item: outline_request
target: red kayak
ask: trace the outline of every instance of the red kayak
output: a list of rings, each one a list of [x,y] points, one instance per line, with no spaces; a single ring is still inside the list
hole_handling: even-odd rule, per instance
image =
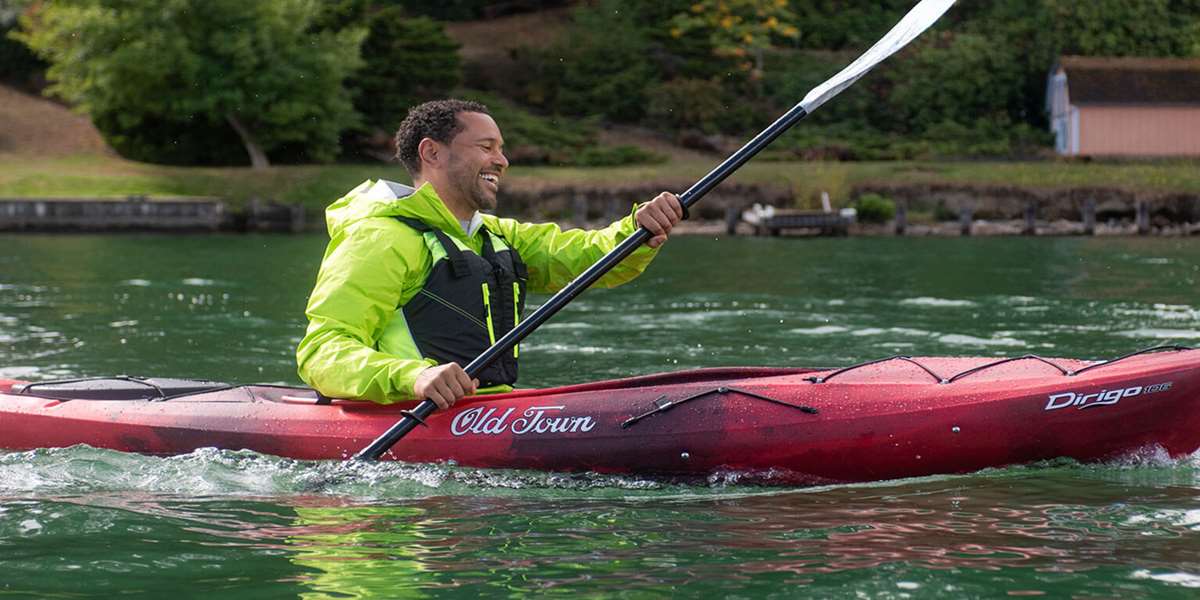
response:
[[[474,467],[650,474],[701,475],[723,470],[762,473],[790,482],[848,482],[961,472],[1062,457],[1086,461],[1110,459],[1148,448],[1160,448],[1177,457],[1200,449],[1200,350],[1164,346],[1101,362],[1040,358],[891,358],[838,369],[715,368],[467,398],[448,411],[436,413],[401,441],[384,458],[414,462],[449,462]],[[299,459],[344,459],[353,455],[396,421],[411,404],[384,406],[344,399],[322,404],[311,389],[164,379],[112,378],[36,383],[0,381],[0,447],[15,450],[83,445],[158,455],[187,453],[199,448],[245,449]]]

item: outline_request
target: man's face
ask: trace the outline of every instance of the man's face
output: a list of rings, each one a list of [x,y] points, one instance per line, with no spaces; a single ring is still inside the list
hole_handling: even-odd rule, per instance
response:
[[[447,167],[448,182],[458,195],[475,210],[495,209],[500,179],[508,166],[508,162],[502,151],[503,139],[495,122],[489,115],[473,112],[463,112],[456,115],[463,128],[449,144],[449,155]]]

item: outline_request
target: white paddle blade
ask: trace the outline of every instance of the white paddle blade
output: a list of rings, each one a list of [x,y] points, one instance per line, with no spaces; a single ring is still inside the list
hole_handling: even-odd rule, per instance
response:
[[[956,0],[922,0],[895,26],[888,33],[857,59],[833,77],[811,90],[800,103],[806,113],[810,113],[848,87],[889,56],[904,47],[933,24],[954,4]]]

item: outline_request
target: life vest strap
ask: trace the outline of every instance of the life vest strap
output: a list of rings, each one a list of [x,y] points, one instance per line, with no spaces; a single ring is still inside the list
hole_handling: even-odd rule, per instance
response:
[[[421,220],[404,217],[395,217],[400,221],[423,233],[432,232],[446,253],[451,266],[454,278],[461,278],[471,275],[470,263],[463,255],[462,250],[451,240],[447,234],[439,229],[433,228]]]

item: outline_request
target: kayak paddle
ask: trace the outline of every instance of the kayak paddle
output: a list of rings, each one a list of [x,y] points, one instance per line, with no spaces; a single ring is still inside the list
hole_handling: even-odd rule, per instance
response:
[[[955,0],[922,0],[892,29],[861,56],[833,77],[814,88],[795,106],[734,153],[678,197],[685,211],[764,148],[807,115],[851,85],[879,63],[905,46],[934,23],[954,4]],[[494,360],[521,341],[650,238],[650,232],[643,226],[578,276],[528,317],[463,368],[468,376],[473,378]],[[432,400],[424,399],[412,410],[406,412],[404,417],[356,455],[355,459],[377,459],[438,408]]]

